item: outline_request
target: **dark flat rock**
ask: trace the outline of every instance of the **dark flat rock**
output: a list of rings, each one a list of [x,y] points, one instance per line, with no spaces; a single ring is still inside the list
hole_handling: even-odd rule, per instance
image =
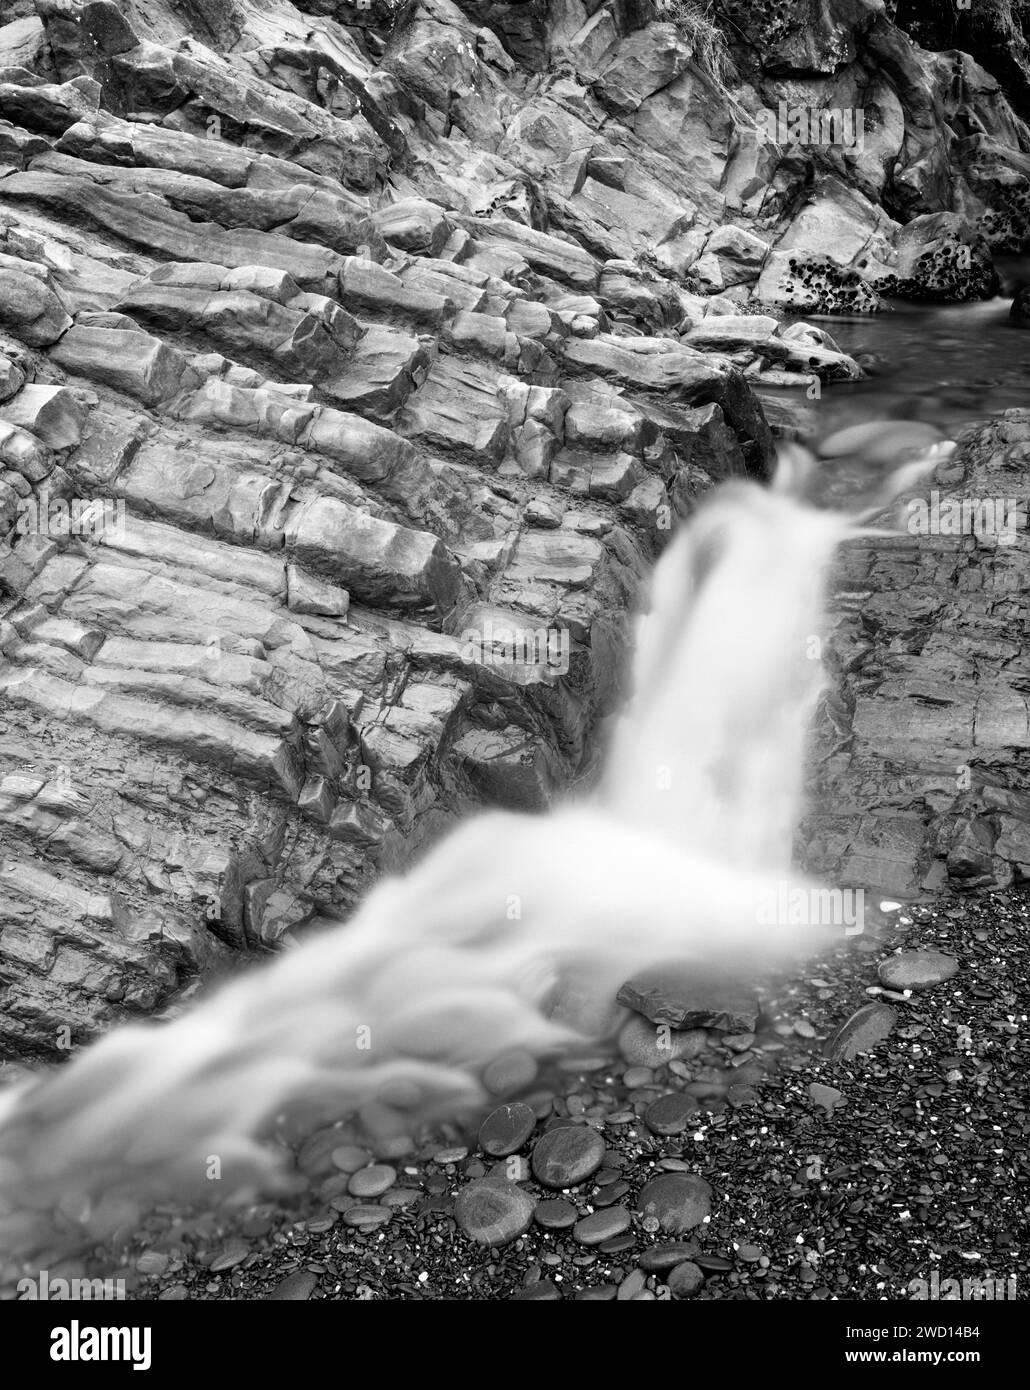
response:
[[[732,1033],[749,1033],[754,1030],[758,1016],[758,1003],[752,992],[723,977],[704,976],[693,966],[679,962],[651,967],[626,982],[617,993],[617,1001],[658,1024],[665,1023],[676,1029],[713,1028]]]

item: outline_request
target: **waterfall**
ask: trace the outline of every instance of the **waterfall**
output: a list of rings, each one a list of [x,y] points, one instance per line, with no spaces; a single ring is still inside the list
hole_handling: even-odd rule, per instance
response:
[[[380,883],[350,922],[332,924],[268,965],[232,983],[174,1023],[121,1027],[64,1067],[0,1100],[0,1248],[12,1254],[69,1249],[127,1230],[157,1197],[188,1199],[212,1191],[205,1174],[213,1155],[221,1162],[221,1194],[270,1179],[274,1153],[261,1137],[273,1117],[292,1102],[319,1097],[343,1114],[359,1109],[380,1124],[404,1126],[481,1100],[480,1072],[491,1059],[516,1046],[542,1054],[583,1043],[588,1019],[549,1017],[548,1002],[563,979],[603,1006],[632,971],[667,957],[747,978],[829,938],[826,925],[769,920],[768,904],[786,885],[805,887],[791,869],[791,839],[800,815],[804,743],[822,680],[820,653],[823,579],[836,547],[855,527],[854,518],[815,509],[801,499],[810,458],[797,448],[785,450],[774,488],[738,481],[716,490],[671,542],[654,570],[650,608],[640,622],[630,702],[616,727],[603,780],[593,795],[538,816],[492,812],[468,821],[404,876]]]

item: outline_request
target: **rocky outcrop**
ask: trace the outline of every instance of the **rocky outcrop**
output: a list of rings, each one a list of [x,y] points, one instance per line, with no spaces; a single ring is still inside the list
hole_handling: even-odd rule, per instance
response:
[[[593,728],[618,700],[630,609],[672,522],[714,478],[768,475],[775,429],[792,433],[792,414],[769,391],[807,391],[862,373],[822,329],[781,323],[782,307],[878,307],[884,292],[953,299],[990,292],[989,249],[1011,234],[1023,201],[1030,139],[986,73],[965,56],[926,53],[889,23],[878,0],[832,0],[783,25],[726,3],[715,47],[650,3],[303,0],[17,0],[0,28],[0,1044],[10,1052],[58,1053],[123,1015],[167,1006],[201,977],[349,909],[377,873],[401,864],[471,805],[541,806],[590,768]],[[798,142],[767,122],[782,101],[868,113],[863,149]]]
[[[907,898],[937,891],[1006,886],[1030,879],[1030,734],[1025,640],[1030,542],[1024,486],[1030,447],[1030,411],[1012,409],[996,422],[974,428],[961,438],[959,451],[920,492],[905,499],[898,512],[899,535],[859,539],[846,545],[832,586],[835,623],[827,660],[834,677],[825,704],[814,786],[815,810],[803,836],[810,868],[834,882]]]
[[[378,872],[401,863],[465,808],[483,801],[539,808],[583,769],[592,728],[618,697],[628,611],[673,519],[714,476],[769,470],[772,436],[744,372],[767,359],[809,370],[769,320],[756,350],[732,336],[695,348],[676,330],[733,307],[692,295],[647,269],[445,191],[438,178],[419,189],[416,145],[449,144],[428,104],[393,75],[415,61],[430,87],[433,68],[418,35],[440,30],[464,52],[470,22],[449,5],[413,16],[390,64],[376,66],[353,30],[277,4],[212,7],[143,6],[48,6],[6,28],[0,184],[0,976],[6,1051],[59,1054],[120,1016],[167,1006],[194,980],[301,931],[318,913],[344,913]],[[483,155],[463,139],[453,142],[453,168]],[[848,359],[832,354],[821,370],[851,371]]]

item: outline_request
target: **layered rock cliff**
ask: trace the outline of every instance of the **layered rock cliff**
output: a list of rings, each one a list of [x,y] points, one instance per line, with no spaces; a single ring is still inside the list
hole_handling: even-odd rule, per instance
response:
[[[619,700],[630,612],[667,531],[714,478],[769,473],[775,430],[794,429],[772,388],[810,394],[862,372],[818,327],[780,322],[781,310],[879,309],[886,294],[962,300],[994,291],[990,249],[1020,244],[1030,206],[1030,135],[988,70],[965,53],[921,50],[876,0],[818,0],[778,7],[533,0],[523,4],[317,0],[20,0],[0,6],[0,1041],[7,1052],[56,1055],[119,1017],[168,1005],[194,980],[351,906],[376,874],[400,864],[479,802],[535,809],[589,772],[595,727]]]

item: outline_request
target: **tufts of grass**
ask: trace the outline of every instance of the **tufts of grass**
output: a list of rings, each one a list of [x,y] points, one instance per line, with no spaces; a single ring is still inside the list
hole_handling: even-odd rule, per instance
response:
[[[694,60],[700,70],[719,86],[724,86],[729,54],[725,36],[714,15],[716,0],[656,0],[657,17],[662,21],[674,24],[684,39],[692,47]]]

